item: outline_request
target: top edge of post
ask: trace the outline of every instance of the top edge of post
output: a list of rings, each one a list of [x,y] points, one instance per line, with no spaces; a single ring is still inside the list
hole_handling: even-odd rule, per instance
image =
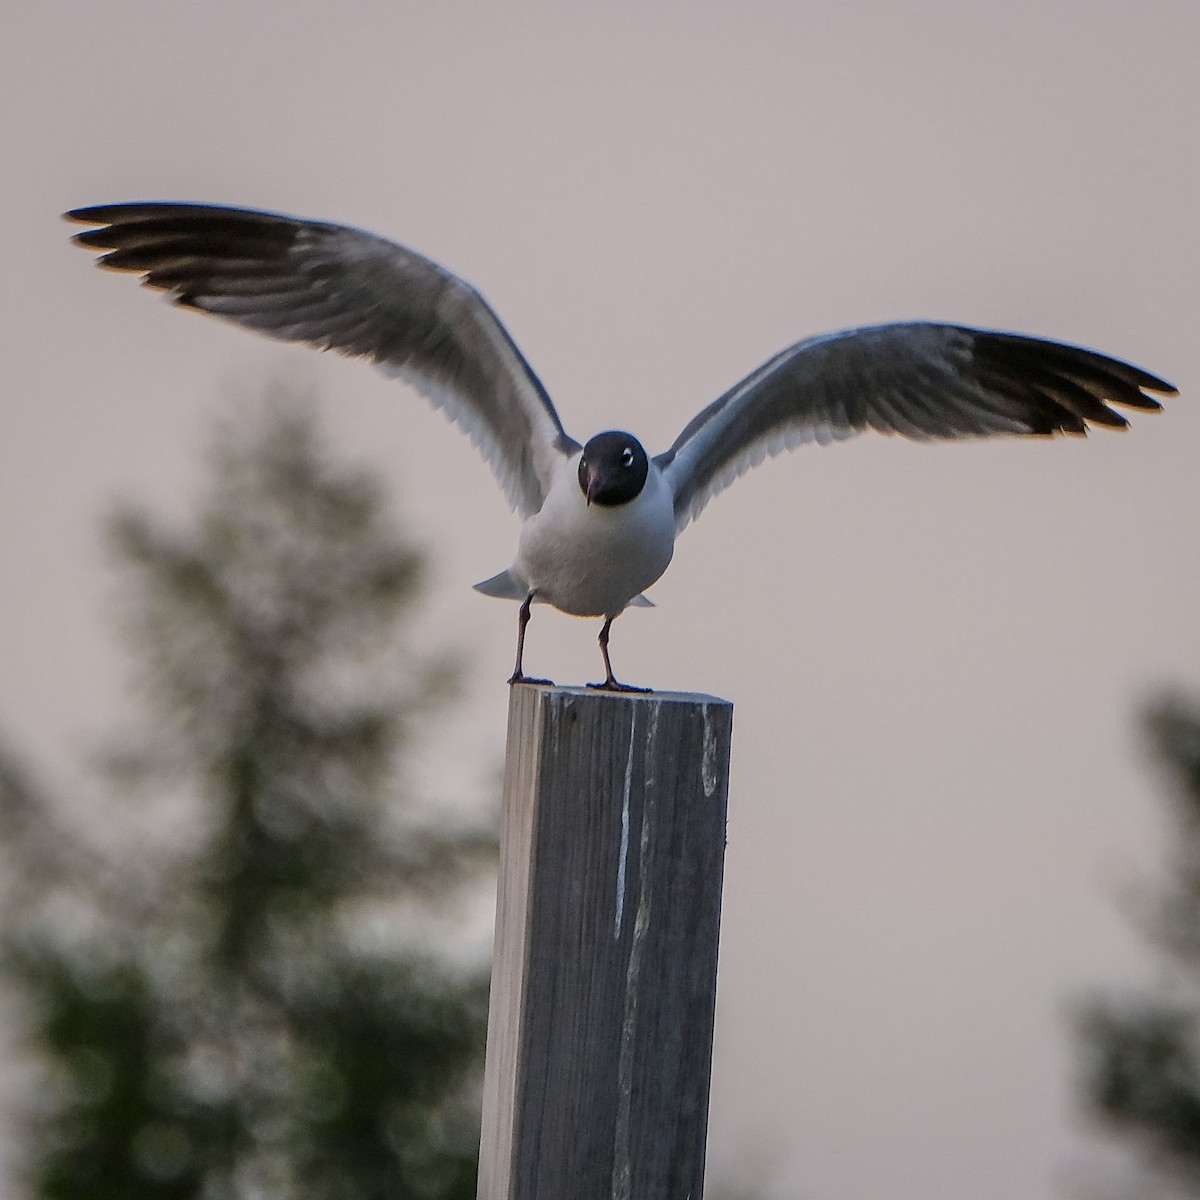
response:
[[[733,707],[732,701],[711,694],[660,690],[641,692],[614,691],[584,686],[515,684],[512,689],[520,688],[549,697],[587,698],[603,702],[645,702],[698,705],[713,705]]]

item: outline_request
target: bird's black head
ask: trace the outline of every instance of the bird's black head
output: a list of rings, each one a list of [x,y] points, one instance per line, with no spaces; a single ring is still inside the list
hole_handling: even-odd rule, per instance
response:
[[[649,470],[649,461],[645,451],[637,439],[628,433],[620,431],[609,431],[597,435],[590,439],[584,448],[578,469],[579,485],[588,502],[606,506],[617,506],[635,499],[643,489]]]

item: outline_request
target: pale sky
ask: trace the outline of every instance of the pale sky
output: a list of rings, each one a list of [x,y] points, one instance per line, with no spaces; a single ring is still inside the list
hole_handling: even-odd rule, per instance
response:
[[[1059,337],[1130,359],[1181,386],[1166,412],[1087,439],[919,447],[883,438],[799,451],[742,479],[687,531],[650,610],[622,617],[611,643],[617,673],[641,684],[721,694],[737,705],[709,1166],[717,1179],[760,1165],[772,1200],[1051,1200],[1109,1161],[1074,1110],[1067,1011],[1081,993],[1154,979],[1155,969],[1117,909],[1122,890],[1159,870],[1162,808],[1134,732],[1135,707],[1162,683],[1199,683],[1200,309],[1200,7],[1181,3],[436,4],[115,0],[102,6],[8,3],[0,52],[0,202],[6,231],[0,457],[0,729],[66,787],[111,721],[123,680],[96,522],[118,495],[185,513],[205,436],[232,396],[281,375],[317,388],[339,445],[392,474],[410,528],[436,558],[427,629],[473,656],[466,702],[422,759],[422,784],[435,798],[488,797],[501,760],[516,611],[469,588],[510,563],[517,524],[469,443],[413,394],[360,365],[273,344],[170,307],[71,248],[59,212],[84,203],[153,198],[234,202],[362,225],[418,248],[476,283],[497,309],[581,441],[602,428],[629,427],[657,453],[698,409],[777,350],[809,333],[892,318],[938,318]],[[596,626],[539,610],[530,632],[526,669],[567,682],[597,677]]]

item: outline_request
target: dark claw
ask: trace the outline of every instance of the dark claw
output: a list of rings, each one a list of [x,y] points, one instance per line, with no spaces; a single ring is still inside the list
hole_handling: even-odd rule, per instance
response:
[[[612,677],[600,683],[589,683],[585,686],[591,689],[625,693],[652,693],[653,689],[646,687],[624,684]]]
[[[553,680],[530,677],[521,673],[514,673],[507,681],[508,685],[523,684],[534,686],[541,686],[554,687]]]

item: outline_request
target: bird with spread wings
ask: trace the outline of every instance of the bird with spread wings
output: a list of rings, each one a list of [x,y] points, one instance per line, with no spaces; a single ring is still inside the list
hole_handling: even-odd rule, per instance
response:
[[[611,623],[626,607],[651,604],[644,595],[671,561],[676,537],[717,493],[763,459],[807,442],[827,443],[871,431],[917,439],[956,439],[1008,435],[1084,434],[1091,425],[1121,429],[1128,423],[1115,407],[1157,411],[1155,394],[1175,394],[1173,385],[1137,367],[1091,350],[1021,335],[932,322],[898,322],[809,337],[779,352],[697,414],[668,449],[652,458],[630,432],[606,430],[582,444],[568,435],[544,387],[492,309],[470,284],[411,249],[353,227],[240,208],[165,202],[139,202],[76,208],[67,218],[91,226],[74,240],[102,253],[100,266],[134,272],[178,303],[277,338],[366,359],[423,393],[476,443],[522,523],[512,566],[476,586],[482,593],[520,601],[516,665],[509,683],[545,683],[523,674],[524,641],[532,602],[548,603],[570,614],[603,618],[599,641],[606,673],[601,688],[632,691],[613,675],[608,647]]]

